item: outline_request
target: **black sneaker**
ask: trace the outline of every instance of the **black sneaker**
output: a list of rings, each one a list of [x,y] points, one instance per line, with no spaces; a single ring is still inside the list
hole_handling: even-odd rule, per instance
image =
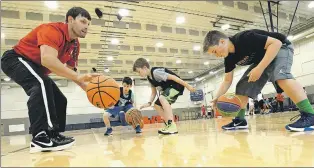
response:
[[[68,136],[63,135],[59,133],[59,136],[66,139],[73,139],[74,141],[74,137]]]
[[[61,140],[60,137],[55,136],[50,138],[45,131],[42,131],[35,136],[30,143],[30,153],[42,152],[55,151],[63,150],[67,148],[68,148],[74,144],[74,140],[72,139],[65,139]]]
[[[50,131],[50,132],[49,136],[52,137],[59,138],[61,140],[66,140],[64,139],[69,140],[74,140],[74,138],[69,136],[65,136],[56,131]]]
[[[285,128],[288,130],[300,132],[307,131],[314,131],[314,114],[304,112],[300,111],[300,114],[290,119],[290,121],[294,121],[296,118],[300,116],[300,118],[295,122],[291,124],[288,124]]]
[[[232,120],[232,122],[226,125],[222,126],[222,129],[227,130],[243,129],[248,129],[248,125],[246,120],[245,119],[241,119],[237,117],[236,118]]]

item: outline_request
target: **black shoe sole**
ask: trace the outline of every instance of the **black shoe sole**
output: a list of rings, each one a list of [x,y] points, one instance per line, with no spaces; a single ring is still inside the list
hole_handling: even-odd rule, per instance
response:
[[[248,129],[248,126],[244,128],[240,126],[236,126],[238,127],[234,127],[224,128],[222,127],[223,130],[239,130]]]
[[[160,134],[165,135],[178,134],[178,130],[177,132],[168,133],[162,132],[157,132]]]

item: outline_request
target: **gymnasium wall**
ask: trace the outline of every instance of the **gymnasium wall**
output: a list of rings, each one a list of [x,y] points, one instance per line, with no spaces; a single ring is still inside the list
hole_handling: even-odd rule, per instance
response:
[[[298,82],[299,81],[306,88],[307,94],[314,94],[314,87],[311,86],[314,85],[314,58],[313,54],[314,42],[314,38],[313,36],[310,38],[305,38],[293,44],[295,49],[293,60],[292,73]],[[224,69],[214,76],[208,78],[201,82],[197,83],[197,88],[203,89],[206,94],[207,103],[212,99],[212,93],[214,97],[219,87],[223,80],[224,74]],[[242,67],[238,66],[234,73],[234,79],[232,84],[228,91],[230,93],[235,93],[235,87],[242,75],[246,70],[249,66]],[[263,89],[262,92],[267,97],[273,97],[275,94],[275,90],[272,83],[268,82]]]
[[[27,104],[28,96],[24,92],[24,90],[20,87],[9,88],[7,87],[1,87],[1,123],[3,127],[5,135],[19,134],[28,132],[29,123],[28,114]],[[102,118],[102,114],[104,110],[97,108],[90,104],[88,100],[84,91],[73,82],[68,82],[67,87],[60,87],[60,89],[68,99],[67,118],[67,124],[76,124],[91,123],[93,119],[98,118],[98,119]],[[182,111],[186,110],[187,108],[191,108],[191,110],[199,110],[199,105],[194,105],[190,100],[189,96],[190,92],[185,89],[184,95],[180,96],[175,104],[172,105],[174,114],[178,115],[181,119],[183,115]],[[141,85],[139,86],[133,86],[132,90],[135,92],[135,98],[136,106],[139,107],[143,104],[148,102],[150,97],[151,92],[151,88],[146,85]],[[158,113],[151,107],[146,109],[142,112],[144,116],[150,117]]]

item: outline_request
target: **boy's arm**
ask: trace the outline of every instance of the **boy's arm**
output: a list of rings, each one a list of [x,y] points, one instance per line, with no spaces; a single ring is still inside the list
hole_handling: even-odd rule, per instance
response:
[[[149,100],[150,105],[154,100],[156,96],[157,92],[156,88],[153,86],[151,86],[151,90],[152,90],[151,96]]]
[[[232,83],[233,79],[233,75],[234,71],[230,71],[232,72],[225,73],[224,80],[220,86],[220,87],[213,101],[214,104],[221,95],[225,94],[230,87]]]
[[[156,88],[155,87],[151,85],[151,89],[152,91],[151,96],[148,103],[145,104],[140,107],[140,109],[147,108],[145,107],[150,107],[152,103],[156,96],[157,92]]]
[[[248,82],[254,82],[259,79],[262,73],[270,63],[271,63],[278,53],[282,45],[282,42],[279,40],[271,37],[267,37],[267,39],[266,43],[264,47],[266,50],[264,57],[258,65],[248,74],[249,78]]]
[[[262,60],[258,65],[260,68],[265,69],[272,61],[275,58],[279,51],[282,45],[282,42],[280,40],[270,37],[268,37],[265,45],[264,49],[266,49],[266,52],[263,59]]]
[[[194,88],[186,82],[174,75],[168,74],[167,79],[168,80],[172,80],[187,88],[189,91],[194,92],[195,90],[195,88]]]

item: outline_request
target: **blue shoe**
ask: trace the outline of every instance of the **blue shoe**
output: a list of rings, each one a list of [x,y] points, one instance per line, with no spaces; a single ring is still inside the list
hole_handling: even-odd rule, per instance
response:
[[[222,129],[226,130],[230,130],[243,129],[248,129],[248,125],[246,120],[245,119],[241,119],[237,117],[236,118],[232,120],[232,122],[226,125],[222,126]]]
[[[111,126],[109,129],[108,127],[104,135],[107,136],[112,135],[113,128],[112,130]]]
[[[291,124],[286,125],[285,129],[286,128],[288,130],[300,132],[307,131],[314,131],[314,114],[304,112],[300,111],[300,114],[290,119],[290,121],[294,121],[296,118],[300,116],[300,118],[295,122]]]
[[[142,133],[140,126],[141,125],[137,125],[135,129],[136,133],[137,134]]]

